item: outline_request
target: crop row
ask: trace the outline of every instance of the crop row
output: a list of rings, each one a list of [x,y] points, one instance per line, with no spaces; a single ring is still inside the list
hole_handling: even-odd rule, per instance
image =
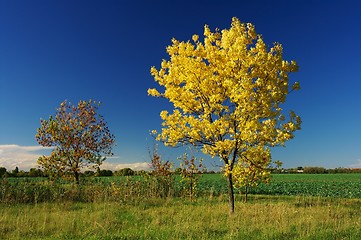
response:
[[[276,175],[270,183],[266,184],[261,184],[256,188],[251,188],[248,193],[255,194],[278,195],[297,195],[314,196],[329,197],[352,198],[361,198],[361,174],[345,174],[323,175],[303,175],[299,174],[293,175],[287,174],[289,175]],[[213,191],[216,193],[227,193],[227,184],[225,179],[221,177],[211,176],[204,175],[206,176],[199,182],[199,188],[201,192]],[[242,188],[240,189],[236,189],[236,192],[242,193],[246,190]]]
[[[180,177],[163,178],[145,177],[138,176],[130,177],[90,178],[82,180],[81,185],[76,185],[69,183],[56,183],[48,181],[44,179],[31,180],[27,179],[0,179],[0,202],[5,203],[31,203],[55,201],[65,201],[63,200],[86,202],[113,201],[119,201],[123,202],[155,197],[189,197],[193,198],[199,196],[218,196],[223,194],[227,194],[227,182],[225,178],[220,175],[215,174],[213,175],[205,175],[200,178],[197,186],[193,188],[190,195],[189,186],[186,182],[181,181]],[[341,179],[333,182],[331,177],[321,181],[313,179],[308,176],[303,179],[297,176],[297,180],[292,181],[288,175],[286,180],[278,176],[268,184],[261,184],[256,188],[249,189],[249,193],[254,194],[277,195],[296,195],[347,198],[361,198],[361,174],[351,179],[339,178]],[[236,189],[236,193],[244,193],[245,189]]]

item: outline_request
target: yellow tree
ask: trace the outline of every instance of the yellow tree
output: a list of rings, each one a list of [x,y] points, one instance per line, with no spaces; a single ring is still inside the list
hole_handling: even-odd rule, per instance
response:
[[[229,29],[211,31],[207,24],[204,29],[204,41],[202,42],[198,35],[193,35],[192,41],[183,42],[172,39],[172,44],[166,48],[171,59],[162,61],[160,69],[151,68],[151,73],[158,84],[164,88],[163,93],[153,88],[148,90],[148,95],[167,98],[174,106],[173,112],[161,111],[162,127],[162,132],[153,131],[159,140],[170,146],[189,144],[201,147],[203,152],[214,157],[218,157],[224,162],[227,174],[230,212],[234,212],[234,200],[232,172],[235,165],[243,154],[250,148],[260,145],[266,147],[282,145],[288,140],[294,137],[294,131],[300,129],[301,119],[292,110],[287,118],[282,112],[281,104],[285,103],[287,95],[290,91],[299,89],[298,81],[290,86],[288,75],[298,69],[296,62],[283,60],[282,45],[276,42],[269,50],[260,36],[256,34],[255,28],[251,23],[245,24],[240,22],[237,18],[233,18]]]
[[[239,157],[241,158],[237,163],[234,168],[232,172],[235,181],[234,185],[239,188],[245,188],[245,203],[248,199],[248,194],[251,187],[257,187],[261,183],[268,183],[270,180],[270,172],[271,156],[270,149],[265,147],[261,145],[254,146],[256,147],[251,147],[245,151],[243,151]],[[226,176],[229,173],[225,172]]]
[[[40,145],[51,147],[55,147],[50,156],[43,156],[38,159],[38,164],[42,166],[45,170],[51,173],[62,175],[70,173],[73,174],[75,183],[79,183],[79,174],[81,169],[85,167],[98,167],[105,159],[105,155],[111,155],[115,139],[113,134],[111,134],[103,117],[96,112],[101,103],[90,100],[88,101],[79,101],[78,105],[74,106],[68,101],[63,101],[58,109],[55,117],[50,116],[49,120],[41,120],[41,127],[37,130],[36,139]]]

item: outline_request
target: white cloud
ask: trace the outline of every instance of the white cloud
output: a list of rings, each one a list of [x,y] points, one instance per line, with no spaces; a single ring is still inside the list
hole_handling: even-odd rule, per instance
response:
[[[355,161],[356,162],[348,166],[351,168],[361,168],[361,159],[358,159]]]
[[[5,167],[8,171],[14,169],[17,167],[22,170],[28,170],[31,168],[38,168],[37,160],[40,156],[45,155],[49,155],[48,150],[53,148],[47,148],[40,146],[30,146],[8,145],[0,145],[0,167]],[[137,171],[140,170],[150,170],[149,164],[145,162],[129,163],[117,163],[114,160],[121,158],[117,156],[113,156],[111,157],[107,157],[107,159],[114,159],[113,162],[108,162],[107,160],[101,165],[101,169],[105,169],[114,171],[119,170],[125,168],[130,168]]]
[[[8,170],[13,170],[16,166],[23,170],[28,170],[31,168],[37,167],[37,160],[39,156],[43,155],[43,151],[52,148],[47,148],[40,146],[29,146],[9,145],[0,145],[0,167],[4,167]]]
[[[125,168],[131,168],[131,169],[136,171],[143,170],[150,170],[150,168],[149,163],[145,162],[129,163],[112,163],[104,161],[100,168],[103,169],[115,171],[118,170]]]
[[[43,150],[46,148],[42,146],[21,146],[13,144],[10,145],[0,145],[0,153],[6,151],[36,151]]]

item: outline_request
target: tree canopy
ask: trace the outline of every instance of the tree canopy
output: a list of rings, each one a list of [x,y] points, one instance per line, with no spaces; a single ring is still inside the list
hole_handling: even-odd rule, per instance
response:
[[[92,100],[86,101],[79,101],[78,105],[74,106],[66,100],[62,102],[57,110],[55,117],[50,116],[48,121],[41,119],[41,127],[37,130],[36,139],[40,145],[54,148],[50,156],[43,156],[38,159],[38,163],[47,171],[54,174],[62,174],[72,173],[76,182],[78,183],[80,170],[85,167],[98,167],[106,159],[105,155],[112,155],[112,147],[115,142],[114,136],[110,131],[103,117],[97,113],[100,102],[96,102]]]
[[[174,106],[173,112],[161,111],[160,116],[163,121],[161,132],[153,131],[157,139],[170,146],[177,146],[185,144],[190,144],[201,147],[203,152],[214,157],[218,156],[224,163],[229,182],[230,212],[234,211],[232,172],[237,162],[257,161],[260,157],[249,159],[249,155],[269,156],[266,154],[268,148],[284,144],[288,140],[294,138],[294,132],[300,129],[301,119],[292,110],[286,115],[281,107],[290,91],[299,89],[299,82],[290,85],[288,74],[298,70],[297,62],[283,60],[283,49],[281,44],[275,43],[268,49],[261,36],[256,33],[254,25],[241,23],[237,18],[233,18],[230,29],[211,31],[209,27],[205,25],[203,41],[198,35],[193,35],[192,40],[186,42],[172,39],[172,45],[167,47],[167,52],[170,56],[170,60],[163,59],[159,70],[155,67],[151,67],[151,73],[157,83],[164,88],[163,92],[153,88],[148,90],[148,95],[167,98]]]

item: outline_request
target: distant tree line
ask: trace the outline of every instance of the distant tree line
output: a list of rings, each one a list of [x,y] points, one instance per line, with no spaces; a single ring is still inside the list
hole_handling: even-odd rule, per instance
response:
[[[142,175],[151,174],[151,172],[148,172],[144,170],[140,170],[136,171],[130,168],[124,168],[119,170],[113,171],[112,170],[100,169],[94,170],[96,171],[87,170],[83,172],[80,172],[80,176],[87,177],[98,177],[119,176],[127,176]],[[21,170],[17,167],[16,166],[14,170],[8,170],[4,167],[0,167],[0,178],[3,177],[49,177],[49,174],[45,171],[41,170],[43,169],[32,168],[28,171]],[[216,172],[212,171],[208,173],[214,173]],[[177,173],[178,169],[173,173]]]
[[[347,173],[361,173],[361,168],[341,168],[327,169],[323,167],[298,167],[296,168],[283,169],[275,168],[271,168],[271,173],[286,174],[324,174]],[[87,170],[80,173],[81,176],[86,177],[96,177],[119,176],[129,176],[150,174],[153,172],[149,172],[142,170],[136,171],[129,168],[125,168],[115,171],[103,169],[101,171],[99,168],[95,171]],[[41,169],[33,168],[28,171],[21,170],[17,167],[12,170],[8,170],[4,167],[0,167],[0,178],[3,177],[49,177],[49,175]],[[201,174],[212,174],[221,173],[212,170],[208,171],[204,169]],[[183,168],[176,168],[171,172],[175,174],[180,174]]]
[[[84,172],[83,175],[86,176],[122,176],[126,176],[141,175],[142,173],[142,171],[135,171],[130,168],[124,168],[113,172],[112,170],[104,170],[106,169],[100,170],[99,168],[95,171],[91,171],[89,170]]]
[[[46,174],[40,169],[32,168],[28,171],[21,170],[17,167],[16,166],[14,170],[9,171],[4,167],[0,167],[0,177],[46,177]]]
[[[85,177],[89,177],[96,176],[94,177],[116,176],[126,176],[141,175],[145,174],[145,170],[135,171],[130,168],[126,168],[115,171],[102,169],[101,171],[99,168],[95,171],[87,170],[79,174]],[[21,170],[17,167],[16,166],[14,170],[8,170],[4,167],[0,167],[0,178],[3,177],[49,177],[49,174],[45,171],[41,170],[43,169],[32,168],[28,171]]]
[[[304,167],[301,167],[285,169],[278,169],[274,168],[271,172],[273,173],[296,174],[294,173],[301,174],[326,174],[345,173],[361,173],[361,168],[346,168],[338,167],[340,168],[327,169],[323,167],[313,167],[308,166]]]

